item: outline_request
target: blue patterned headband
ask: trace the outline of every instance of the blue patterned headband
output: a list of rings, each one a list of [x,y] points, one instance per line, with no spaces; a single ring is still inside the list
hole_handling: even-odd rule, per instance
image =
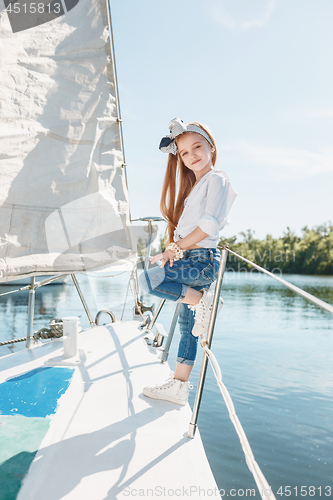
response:
[[[207,133],[202,129],[196,125],[187,125],[183,123],[183,121],[178,118],[174,118],[169,124],[168,127],[170,131],[170,135],[163,137],[160,143],[159,148],[162,152],[167,153],[177,154],[177,146],[175,142],[175,138],[182,134],[186,132],[193,132],[197,133],[201,135],[213,146],[213,144]]]

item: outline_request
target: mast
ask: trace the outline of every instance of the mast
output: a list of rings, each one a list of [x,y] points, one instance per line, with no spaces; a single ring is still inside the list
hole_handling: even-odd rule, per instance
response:
[[[110,0],[106,0],[107,16],[109,31],[109,39],[111,54],[111,63],[113,72],[114,80],[115,92],[117,111],[118,116],[117,119],[121,144],[121,149],[123,157],[123,162],[122,166],[124,170],[125,182],[128,190],[128,184],[125,155],[124,141],[122,123],[120,102],[119,95],[118,80],[117,73],[115,52],[113,31],[112,24],[112,20]],[[131,212],[130,214],[130,221],[131,219]]]

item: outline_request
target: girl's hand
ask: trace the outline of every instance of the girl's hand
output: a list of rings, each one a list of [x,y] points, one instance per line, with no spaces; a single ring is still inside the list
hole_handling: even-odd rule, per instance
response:
[[[156,261],[161,260],[162,262],[160,268],[163,268],[168,261],[169,259],[170,261],[170,267],[174,266],[173,265],[173,261],[175,256],[175,254],[169,250],[166,250],[164,253],[156,255],[152,258],[151,257],[151,262],[153,265]]]

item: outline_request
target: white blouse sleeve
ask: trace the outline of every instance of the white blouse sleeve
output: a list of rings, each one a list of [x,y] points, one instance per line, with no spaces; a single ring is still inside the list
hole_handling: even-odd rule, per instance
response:
[[[229,223],[228,214],[237,194],[232,188],[229,178],[226,176],[218,175],[213,175],[209,180],[207,188],[207,197],[204,216],[199,221],[198,226],[206,233],[214,238],[218,238],[219,234],[219,231]]]

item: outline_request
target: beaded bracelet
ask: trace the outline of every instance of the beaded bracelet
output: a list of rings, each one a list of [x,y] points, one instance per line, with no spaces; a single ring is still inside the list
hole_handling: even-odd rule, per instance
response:
[[[171,252],[175,254],[175,256],[174,260],[176,261],[182,258],[183,258],[183,250],[178,246],[176,242],[171,242],[166,248],[166,250],[170,250]]]

